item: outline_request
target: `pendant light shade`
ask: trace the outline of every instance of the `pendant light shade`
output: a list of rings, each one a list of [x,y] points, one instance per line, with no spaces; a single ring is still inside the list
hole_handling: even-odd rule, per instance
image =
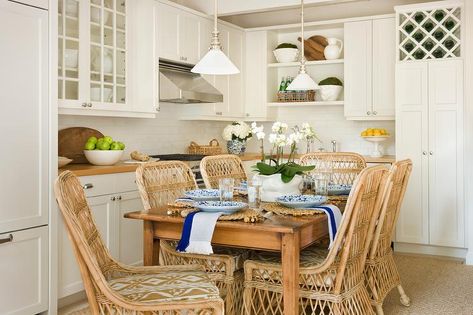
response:
[[[210,48],[208,52],[204,56],[191,70],[191,72],[196,73],[214,75],[227,75],[240,73],[240,71],[224,53],[221,48],[221,44],[219,40],[219,32],[217,26],[217,12],[218,14],[217,0],[215,0],[214,3],[214,30],[212,33],[212,38]]]
[[[304,5],[303,0],[301,0],[301,41],[300,64],[299,73],[287,88],[287,90],[298,91],[314,90],[319,89],[318,85],[306,72],[305,64],[306,60],[305,58],[304,43]]]

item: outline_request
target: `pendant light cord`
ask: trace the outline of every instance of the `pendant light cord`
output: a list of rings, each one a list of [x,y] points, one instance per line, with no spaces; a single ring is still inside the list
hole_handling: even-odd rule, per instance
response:
[[[218,22],[217,16],[218,12],[218,0],[215,0],[214,3],[214,30],[212,31],[212,35],[211,44],[209,49],[217,49],[221,50],[221,44],[219,39]]]
[[[304,27],[304,0],[301,0],[301,51],[300,64],[300,68],[299,73],[306,73],[305,67],[305,63],[306,59],[305,58],[305,46]]]

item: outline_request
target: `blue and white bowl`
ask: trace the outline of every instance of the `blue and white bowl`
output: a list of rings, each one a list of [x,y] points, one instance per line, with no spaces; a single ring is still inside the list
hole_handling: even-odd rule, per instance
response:
[[[242,202],[230,201],[199,201],[194,203],[194,206],[198,209],[205,212],[222,212],[226,214],[231,214],[236,212],[247,207],[247,204]]]
[[[280,204],[292,208],[309,208],[319,206],[327,202],[327,198],[325,196],[315,195],[285,195],[277,198],[276,201]]]
[[[349,195],[352,188],[352,185],[344,184],[329,184],[328,187],[328,194],[331,195]]]
[[[185,197],[186,197],[195,201],[206,201],[219,200],[220,198],[220,194],[218,189],[198,189],[194,190],[188,191],[184,193]]]

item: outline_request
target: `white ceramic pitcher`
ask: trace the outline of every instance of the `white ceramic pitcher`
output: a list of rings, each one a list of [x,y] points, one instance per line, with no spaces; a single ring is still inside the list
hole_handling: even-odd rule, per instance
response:
[[[343,42],[340,40],[336,38],[327,38],[328,45],[326,46],[324,50],[324,54],[326,59],[329,60],[339,59],[343,48]]]

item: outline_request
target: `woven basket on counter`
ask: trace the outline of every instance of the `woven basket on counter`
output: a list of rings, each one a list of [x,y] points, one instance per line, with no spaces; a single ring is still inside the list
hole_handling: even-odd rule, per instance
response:
[[[277,95],[277,101],[280,102],[311,102],[315,101],[315,91],[313,90],[310,90],[306,91],[294,91],[278,92]]]
[[[212,139],[209,143],[208,145],[200,145],[193,141],[190,144],[188,148],[188,153],[190,154],[211,155],[217,155],[222,153],[222,149],[219,144],[218,140],[214,139]]]

